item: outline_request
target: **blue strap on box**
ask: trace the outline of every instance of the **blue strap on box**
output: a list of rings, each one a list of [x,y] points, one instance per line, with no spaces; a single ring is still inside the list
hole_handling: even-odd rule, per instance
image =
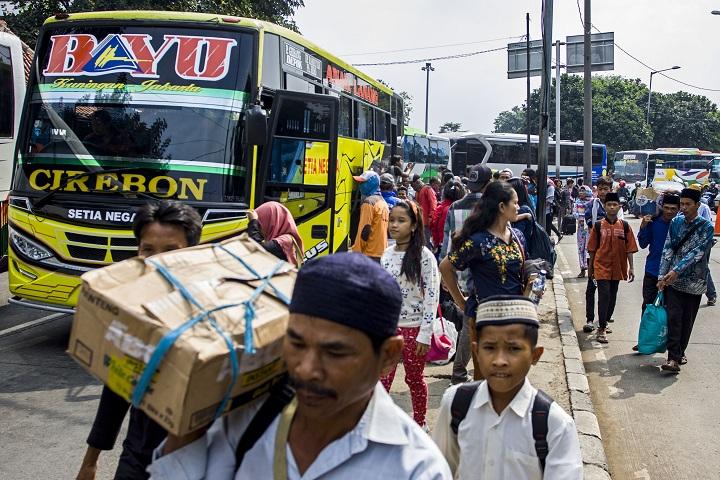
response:
[[[262,282],[253,292],[249,298],[242,302],[223,305],[210,309],[204,309],[201,305],[180,281],[164,266],[156,262],[148,260],[166,280],[178,290],[184,299],[202,311],[179,327],[166,333],[156,346],[133,391],[131,400],[135,408],[139,406],[150,385],[152,379],[162,361],[169,350],[183,333],[201,321],[207,319],[211,326],[223,339],[228,347],[231,365],[231,380],[223,399],[215,414],[216,419],[223,413],[231,397],[232,390],[237,380],[239,370],[239,366],[233,340],[217,323],[212,314],[217,311],[240,306],[245,306],[245,316],[244,349],[247,354],[254,354],[253,334],[252,323],[255,317],[254,303],[269,285],[273,289],[278,298],[288,305],[290,300],[271,283],[272,277],[284,266],[284,262],[279,262],[266,277],[262,277],[246,262],[240,257],[232,253],[222,245],[217,246],[222,249],[238,261]]]

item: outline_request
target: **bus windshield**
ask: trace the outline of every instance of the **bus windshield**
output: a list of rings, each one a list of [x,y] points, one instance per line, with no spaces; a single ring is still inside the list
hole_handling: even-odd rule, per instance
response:
[[[614,178],[618,180],[622,179],[629,183],[642,182],[646,180],[646,172],[648,155],[645,153],[629,153],[617,152],[614,158]]]
[[[246,171],[241,149],[241,113],[248,104],[251,82],[253,38],[250,33],[213,30],[212,35],[189,28],[165,28],[145,26],[77,26],[54,29],[42,38],[38,52],[38,76],[31,86],[30,101],[24,123],[13,190],[32,196],[40,196],[63,185],[62,192],[86,195],[103,194],[114,191],[147,192],[159,197],[198,201],[242,203],[246,201]],[[68,178],[86,171],[123,168],[120,174],[97,174],[67,183]]]

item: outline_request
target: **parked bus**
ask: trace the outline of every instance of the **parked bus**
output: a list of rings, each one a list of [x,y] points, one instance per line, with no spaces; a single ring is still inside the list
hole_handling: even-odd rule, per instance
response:
[[[644,187],[657,182],[672,181],[689,185],[695,183],[703,185],[711,180],[711,173],[714,158],[720,155],[695,148],[665,148],[667,149],[622,151],[616,152],[610,164],[613,177],[617,180],[622,179],[633,185],[638,181]]]
[[[450,141],[447,137],[425,133],[425,132],[419,129],[405,126],[402,141],[398,143],[401,148],[401,153],[405,165],[411,166],[410,175],[419,174],[426,184],[431,177],[439,177],[440,169],[442,167],[448,168],[450,161]]]
[[[25,94],[26,70],[25,65],[32,57],[32,51],[0,21],[0,273],[7,270],[8,234],[8,195],[10,190],[13,165],[13,158],[22,110],[22,104]]]
[[[481,162],[486,164],[494,170],[511,169],[515,175],[519,175],[527,166],[527,136],[518,134],[498,133],[487,134],[461,133],[451,134],[452,150],[452,171],[457,175],[464,175],[467,167]],[[562,178],[579,177],[583,175],[583,142],[560,141],[560,174]],[[607,150],[605,144],[593,144],[592,151],[593,181],[607,172]],[[548,159],[548,175],[555,176],[555,141],[551,139],[549,144]],[[537,169],[538,148],[539,136],[531,136],[531,167]]]
[[[136,255],[137,245],[130,228],[136,211],[141,204],[160,198],[179,199],[197,208],[203,220],[201,242],[214,242],[233,236],[247,228],[247,210],[271,199],[284,203],[295,216],[308,258],[348,249],[354,233],[357,197],[352,176],[379,166],[396,152],[403,111],[402,99],[393,91],[294,32],[267,22],[220,15],[141,11],[64,14],[48,19],[41,30],[19,138],[9,211],[10,231],[10,289],[15,302],[68,312],[76,303],[82,272]]]

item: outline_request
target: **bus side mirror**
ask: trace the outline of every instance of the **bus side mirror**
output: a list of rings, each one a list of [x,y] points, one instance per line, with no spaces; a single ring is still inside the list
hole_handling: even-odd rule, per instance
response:
[[[266,144],[267,140],[267,117],[265,111],[258,105],[254,105],[245,111],[245,132],[247,143],[251,145],[262,146]]]

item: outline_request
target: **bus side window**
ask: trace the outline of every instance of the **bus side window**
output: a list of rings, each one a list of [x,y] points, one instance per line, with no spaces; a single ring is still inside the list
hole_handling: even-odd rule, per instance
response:
[[[0,103],[3,107],[0,110],[0,137],[9,138],[13,137],[14,125],[14,92],[12,64],[10,47],[0,46]]]
[[[373,111],[368,105],[355,101],[355,108],[354,116],[355,124],[355,138],[362,139],[372,139],[374,131],[373,126]]]
[[[385,142],[387,137],[386,132],[386,127],[385,114],[381,110],[375,109],[374,110],[375,117],[374,122],[375,131],[374,140],[382,142]]]
[[[352,106],[353,102],[350,98],[340,95],[339,115],[338,134],[341,136],[352,137]]]

